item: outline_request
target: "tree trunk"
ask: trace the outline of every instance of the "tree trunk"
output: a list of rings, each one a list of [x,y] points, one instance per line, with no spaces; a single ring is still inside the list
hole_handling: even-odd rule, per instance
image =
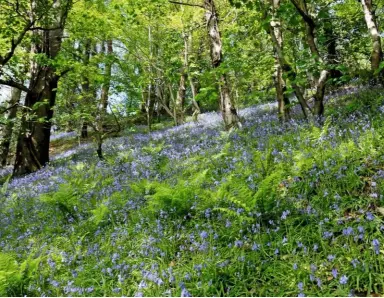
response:
[[[49,161],[49,149],[51,129],[51,120],[53,113],[52,109],[55,104],[56,92],[58,85],[59,76],[56,75],[54,67],[50,64],[41,65],[34,62],[31,67],[31,76],[29,88],[25,101],[25,106],[32,109],[29,115],[23,115],[22,120],[21,131],[18,138],[16,152],[16,157],[14,166],[13,175],[16,176],[31,173],[46,165]],[[58,14],[52,24],[52,29],[42,31],[41,35],[41,39],[37,38],[37,42],[33,46],[32,52],[37,54],[44,55],[49,59],[53,59],[58,55],[60,51],[67,13],[71,3],[62,4],[60,0],[54,4],[58,9]]]
[[[156,95],[153,89],[154,86],[151,83],[148,87],[148,89],[146,101],[146,105],[147,123],[148,129],[150,132],[152,128],[154,109]]]
[[[215,5],[214,0],[204,0],[205,15],[208,33],[210,41],[210,51],[213,68],[219,68],[223,60],[222,45],[221,37],[219,29],[219,24],[218,13]],[[219,80],[218,80],[220,88],[220,105],[221,111],[226,129],[228,130],[234,127],[240,127],[241,125],[235,106],[230,95],[230,91],[227,76],[225,73],[222,73]]]
[[[86,122],[84,121],[82,125],[81,132],[81,138],[85,139],[88,138],[88,126]]]
[[[337,37],[334,33],[333,26],[331,23],[325,23],[324,26],[324,31],[326,39],[327,47],[327,63],[330,67],[330,77],[333,79],[337,79],[341,77],[342,75],[341,71],[335,68],[338,64],[338,55],[336,47],[337,47]],[[328,11],[328,15],[330,15],[329,13]]]
[[[306,0],[301,0],[301,3],[297,3],[296,0],[290,0],[294,5],[305,23],[306,31],[306,37],[308,45],[310,49],[311,53],[314,57],[319,63],[324,65],[325,63],[321,57],[316,42],[316,24],[312,17],[309,15],[306,4]],[[324,113],[324,104],[323,102],[325,93],[326,83],[330,73],[325,67],[320,72],[319,77],[315,79],[315,83],[316,91],[314,96],[315,102],[315,107],[314,111],[315,115],[321,119]]]
[[[99,105],[98,110],[98,114],[96,118],[96,123],[97,145],[97,152],[99,159],[103,160],[102,146],[104,138],[105,123],[105,119],[107,112],[111,79],[112,71],[112,60],[113,49],[112,40],[108,40],[106,44],[106,48],[104,49],[106,56],[105,69],[104,78],[104,82],[102,87]]]
[[[83,78],[84,82],[81,87],[82,87],[83,97],[85,100],[86,104],[88,104],[91,102],[90,99],[90,85],[89,78],[86,74]],[[91,55],[91,42],[88,38],[85,43],[83,62],[84,66],[88,66],[89,64],[90,59]],[[86,121],[84,120],[82,125],[81,132],[81,138],[86,139],[84,138],[88,138],[88,126]]]
[[[272,0],[272,19],[270,23],[270,33],[274,42],[275,72],[273,78],[275,84],[276,94],[278,102],[278,111],[279,119],[284,122],[289,118],[289,107],[286,107],[286,104],[289,104],[289,98],[284,94],[285,88],[286,90],[285,83],[283,77],[283,70],[280,62],[284,60],[278,57],[279,48],[282,49],[283,45],[283,37],[281,29],[281,23],[279,18],[277,15],[277,11],[280,6],[280,0]]]
[[[373,71],[375,76],[379,75],[382,82],[384,75],[384,69],[379,72],[380,63],[383,61],[383,53],[381,45],[381,38],[379,32],[372,0],[361,0],[361,2],[363,9],[366,24],[368,28],[372,41],[371,67],[372,71]]]
[[[184,48],[183,61],[183,65],[180,76],[180,80],[177,98],[176,100],[175,111],[177,123],[179,125],[183,123],[184,121],[184,108],[186,97],[186,85],[188,74],[188,35],[184,33],[183,32]]]
[[[0,134],[0,166],[4,167],[6,165],[8,156],[10,149],[11,140],[13,131],[14,123],[15,117],[16,119],[18,105],[20,101],[21,95],[22,90],[15,88],[11,88],[11,97],[8,103],[7,112],[6,118],[6,122]]]

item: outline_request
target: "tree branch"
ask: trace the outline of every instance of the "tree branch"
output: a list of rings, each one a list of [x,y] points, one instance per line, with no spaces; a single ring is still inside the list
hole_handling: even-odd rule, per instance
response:
[[[20,33],[16,40],[13,38],[11,42],[11,48],[7,54],[3,57],[0,56],[0,65],[4,66],[12,57],[17,47],[22,41],[25,35],[30,29],[33,25],[34,25],[35,21],[30,21],[32,22],[27,22],[27,23],[23,29]]]
[[[316,26],[314,21],[312,17],[307,13],[306,8],[304,11],[304,9],[300,7],[299,3],[296,2],[296,0],[291,0],[291,2],[295,7],[296,9],[302,17],[305,22],[312,28],[314,28]]]
[[[195,7],[199,7],[200,8],[205,9],[205,7],[201,5],[197,4],[185,3],[176,1],[168,0],[168,2],[174,4],[183,5]]]
[[[16,107],[20,105],[17,103],[13,105],[4,109],[5,110],[0,111],[0,114],[3,114],[9,110],[14,109],[12,108]]]
[[[4,85],[16,88],[20,90],[25,92],[29,92],[30,90],[30,89],[26,87],[22,84],[12,80],[6,80],[0,79],[0,85]]]

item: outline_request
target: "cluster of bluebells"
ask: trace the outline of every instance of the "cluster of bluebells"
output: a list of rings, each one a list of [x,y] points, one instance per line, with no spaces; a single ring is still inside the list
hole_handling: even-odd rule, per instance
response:
[[[97,295],[151,296],[234,295],[245,293],[273,296],[276,284],[299,296],[329,293],[330,289],[337,289],[347,294],[353,281],[352,276],[370,266],[375,270],[376,264],[383,261],[380,253],[383,237],[377,232],[382,225],[375,209],[362,206],[359,211],[346,198],[347,194],[335,184],[339,181],[347,182],[347,176],[352,174],[349,164],[340,165],[340,156],[326,157],[320,163],[314,153],[338,147],[346,137],[360,144],[360,138],[373,127],[369,116],[354,114],[329,127],[328,131],[316,139],[307,135],[311,125],[300,120],[291,120],[287,127],[280,124],[274,111],[275,103],[244,109],[240,114],[245,118],[244,132],[235,132],[223,137],[220,131],[221,117],[217,112],[201,115],[198,123],[189,123],[170,129],[107,140],[104,145],[105,155],[113,157],[113,161],[98,162],[91,144],[81,146],[56,157],[51,165],[33,174],[10,181],[0,206],[0,250],[14,254],[21,260],[32,256],[41,257],[46,270],[30,281],[30,293],[38,295]],[[133,186],[143,181],[154,181],[171,190],[184,172],[191,169],[190,158],[204,161],[199,170],[209,168],[211,176],[203,182],[201,189],[192,189],[188,209],[181,215],[175,206],[153,211],[147,207],[154,190],[146,187],[137,192]],[[370,192],[365,199],[379,205],[380,189],[384,174],[376,170]],[[60,205],[49,204],[39,196],[51,193],[62,194],[69,207],[63,213]],[[282,175],[276,182],[267,169],[281,165],[294,169],[291,173]],[[262,200],[249,203],[243,194],[261,195]],[[311,164],[301,172],[299,159],[311,159]],[[357,176],[366,169],[362,162],[353,172]],[[228,141],[231,146],[225,154],[219,154]],[[230,189],[221,199],[217,189]],[[228,181],[239,177],[238,184],[229,185]],[[212,194],[208,201],[203,195],[209,190]],[[72,187],[63,191],[61,187],[68,184]],[[161,171],[164,161],[168,165],[165,171]],[[261,192],[268,182],[268,192]],[[273,138],[275,147],[269,148]]]

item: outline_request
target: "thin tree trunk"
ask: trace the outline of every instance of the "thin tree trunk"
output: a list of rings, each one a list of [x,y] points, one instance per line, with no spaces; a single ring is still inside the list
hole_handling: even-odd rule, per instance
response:
[[[97,145],[97,154],[100,160],[104,159],[102,150],[102,146],[104,138],[105,124],[105,120],[107,112],[108,103],[109,97],[109,93],[111,81],[112,69],[113,64],[112,61],[113,47],[112,40],[108,40],[105,45],[103,42],[103,49],[106,57],[104,78],[104,82],[102,87],[100,99],[98,107],[98,114],[96,118],[96,123]]]
[[[85,81],[84,82],[81,87],[82,87],[83,96],[87,104],[91,103],[90,102],[90,84],[88,75],[85,75],[83,79]],[[83,62],[84,66],[88,66],[89,64],[91,53],[91,42],[88,38],[85,43],[84,53]],[[88,125],[86,121],[83,121],[82,127],[81,130],[81,138],[86,139],[84,138],[88,138]]]
[[[383,61],[383,53],[382,49],[381,40],[374,10],[372,0],[361,0],[361,2],[363,9],[366,24],[368,28],[372,41],[371,67],[372,71],[373,71],[374,75],[379,75],[382,82],[384,75],[384,69],[380,71],[380,75],[379,72],[380,63]]]
[[[215,5],[214,0],[204,0],[205,15],[207,26],[208,33],[210,40],[210,47],[211,59],[213,68],[219,68],[223,60],[222,45],[221,34],[220,36],[218,13]],[[240,127],[241,125],[235,106],[230,95],[230,91],[227,76],[225,73],[222,73],[218,81],[220,88],[220,106],[226,130],[232,129],[230,128],[234,127]]]
[[[201,112],[198,102],[196,101],[196,97],[199,92],[199,89],[197,79],[191,74],[189,64],[188,62],[188,76],[192,94],[192,102],[194,111],[193,116],[194,116],[196,120],[198,116]],[[192,32],[189,36],[189,49],[193,49],[193,35]],[[200,61],[201,57],[201,51],[199,48],[197,60]]]
[[[283,45],[283,37],[281,29],[281,23],[279,18],[277,15],[277,11],[280,6],[280,0],[272,0],[272,19],[270,23],[270,33],[274,42],[275,69],[275,72],[273,76],[276,92],[278,103],[278,109],[279,119],[282,121],[289,119],[289,107],[286,107],[286,104],[289,104],[289,99],[284,92],[286,88],[285,83],[283,77],[283,70],[280,62],[284,59],[279,59],[278,48],[282,49]]]
[[[187,35],[183,33],[184,45],[183,65],[180,76],[180,80],[178,92],[176,101],[175,110],[176,118],[178,126],[184,122],[184,108],[186,96],[186,85],[188,69],[188,35]]]
[[[0,166],[4,167],[6,165],[8,156],[9,155],[10,147],[12,136],[14,124],[14,120],[16,119],[18,105],[20,101],[21,95],[22,90],[15,88],[11,88],[11,97],[8,103],[8,109],[6,117],[6,122],[0,134]]]

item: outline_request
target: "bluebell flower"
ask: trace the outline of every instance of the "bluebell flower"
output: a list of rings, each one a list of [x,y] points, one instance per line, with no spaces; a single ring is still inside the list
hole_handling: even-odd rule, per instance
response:
[[[378,239],[374,239],[372,242],[373,247],[376,254],[379,254],[380,252],[380,243]]]
[[[206,231],[202,231],[200,234],[200,236],[202,239],[206,239],[208,237],[208,233]]]
[[[297,284],[299,290],[302,291],[303,291],[304,286],[303,282],[299,282],[298,285]]]
[[[342,275],[344,276],[341,276],[340,281],[339,280],[340,284],[344,285],[347,284],[348,280],[348,277],[346,275]]]
[[[333,268],[332,270],[332,274],[334,278],[336,278],[338,274],[338,273],[337,269]]]
[[[181,297],[192,297],[192,296],[188,291],[186,288],[183,288],[181,293]]]
[[[370,221],[374,220],[374,217],[372,213],[371,212],[367,212],[366,214],[366,218],[369,222]]]
[[[243,241],[239,240],[236,240],[234,245],[236,246],[234,247],[241,248],[243,245]]]

